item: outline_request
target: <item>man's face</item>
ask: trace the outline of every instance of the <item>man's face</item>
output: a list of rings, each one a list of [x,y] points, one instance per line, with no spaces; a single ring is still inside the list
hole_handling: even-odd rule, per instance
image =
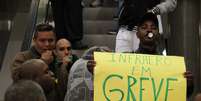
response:
[[[52,89],[55,85],[55,81],[53,80],[55,80],[53,76],[55,75],[49,70],[49,69],[47,64],[44,63],[40,65],[43,65],[39,68],[38,68],[36,81],[40,84],[43,89],[47,92],[51,91]]]
[[[58,41],[56,45],[56,53],[55,53],[57,57],[59,60],[63,60],[64,57],[68,57],[68,56],[72,55],[71,45],[70,42],[65,39],[62,39]]]
[[[159,33],[158,27],[152,22],[154,21],[150,21],[148,20],[146,21],[142,24],[142,25],[138,27],[138,30],[137,35],[140,40],[141,43],[146,44],[154,44],[158,39],[160,34]]]
[[[42,32],[38,32],[38,36],[35,38],[34,39],[34,46],[39,53],[41,54],[47,50],[53,50],[55,46],[55,39],[54,32],[52,31],[46,31]]]

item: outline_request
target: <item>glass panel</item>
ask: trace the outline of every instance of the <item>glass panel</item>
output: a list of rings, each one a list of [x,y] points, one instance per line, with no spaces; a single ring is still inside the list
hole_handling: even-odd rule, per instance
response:
[[[0,35],[1,33],[0,42],[0,70],[1,68],[1,67],[3,60],[7,47],[7,46],[9,39],[11,31],[11,22],[13,21],[9,20],[4,20],[0,19]]]

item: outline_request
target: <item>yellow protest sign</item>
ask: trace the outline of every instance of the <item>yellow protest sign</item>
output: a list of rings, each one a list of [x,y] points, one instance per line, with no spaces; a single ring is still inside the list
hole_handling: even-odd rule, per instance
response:
[[[94,52],[95,60],[97,64],[95,68],[94,87],[94,101],[186,101],[186,79],[182,76],[185,71],[185,65],[183,57],[171,56],[148,55],[138,54],[116,53],[108,53]]]

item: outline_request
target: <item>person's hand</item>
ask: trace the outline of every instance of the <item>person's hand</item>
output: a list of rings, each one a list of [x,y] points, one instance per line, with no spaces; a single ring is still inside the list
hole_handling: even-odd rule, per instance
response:
[[[89,60],[87,63],[87,68],[89,71],[90,72],[93,74],[94,72],[94,67],[96,66],[96,62],[93,60]]]
[[[187,80],[187,97],[190,97],[192,94],[194,90],[194,77],[192,72],[190,71],[186,71],[184,74],[184,76]]]
[[[66,64],[72,63],[72,56],[66,56],[64,57],[63,58],[62,63],[68,65]]]
[[[192,86],[194,81],[194,77],[192,72],[190,71],[186,71],[185,73],[184,71],[184,76],[187,80],[187,84],[188,86]]]
[[[50,50],[48,50],[46,51],[41,54],[41,58],[45,63],[49,64],[53,61],[54,57],[53,56],[53,52]]]
[[[201,93],[198,93],[195,97],[195,101],[201,101]]]

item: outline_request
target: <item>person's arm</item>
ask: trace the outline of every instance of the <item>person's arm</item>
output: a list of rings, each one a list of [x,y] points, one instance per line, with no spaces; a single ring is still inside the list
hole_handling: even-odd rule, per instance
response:
[[[177,5],[177,0],[164,0],[164,1],[154,7],[153,9],[149,10],[149,12],[151,12],[155,14],[161,14],[173,11],[176,7]]]
[[[194,77],[192,72],[190,71],[186,71],[184,74],[184,76],[187,80],[187,98],[189,98],[192,94],[194,90]]]
[[[59,91],[58,95],[60,96],[60,99],[64,99],[66,91],[67,91],[67,87],[68,79],[69,71],[67,71],[67,68],[71,68],[67,66],[69,65],[65,64],[61,64],[60,67],[57,67],[57,73],[58,71],[57,75],[58,81],[57,86]]]
[[[14,58],[13,62],[10,67],[12,79],[15,80],[17,74],[20,67],[27,59],[24,52],[20,52],[19,54],[18,52]]]
[[[93,74],[94,73],[94,69],[96,65],[96,62],[93,60],[89,60],[87,63],[87,68],[89,72]]]
[[[155,6],[158,7],[160,10],[160,14],[161,14],[173,11],[176,7],[177,5],[177,0],[166,0],[157,5]]]

